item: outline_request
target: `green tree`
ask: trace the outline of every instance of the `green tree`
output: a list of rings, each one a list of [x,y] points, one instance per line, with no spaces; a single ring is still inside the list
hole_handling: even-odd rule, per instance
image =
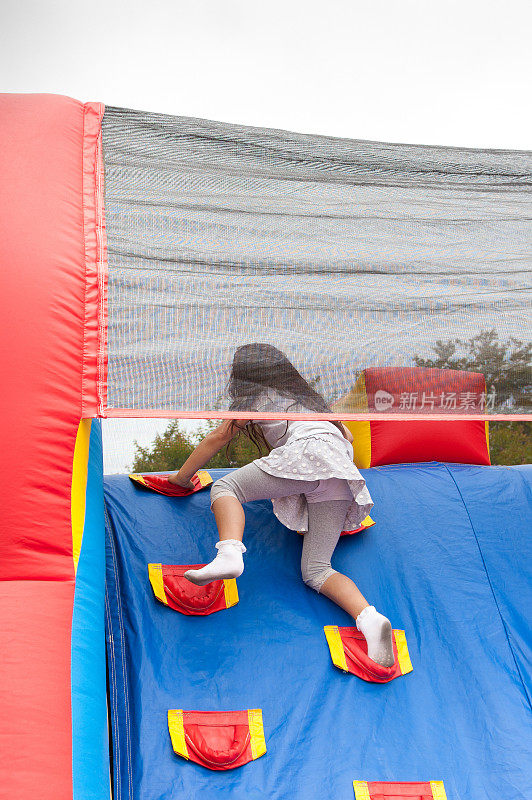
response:
[[[416,366],[471,371],[484,374],[488,391],[494,386],[495,391],[495,407],[500,408],[507,399],[512,397],[515,404],[513,410],[528,410],[532,389],[532,343],[525,343],[512,337],[504,341],[500,341],[496,330],[481,332],[469,340],[451,339],[446,341],[438,340],[432,348],[436,354],[435,358],[412,357]]]
[[[527,464],[532,464],[532,423],[520,421],[514,422],[490,422],[490,455],[492,464],[506,465]]]
[[[132,472],[167,471],[179,469],[198,443],[207,433],[218,425],[220,421],[210,420],[194,434],[187,434],[179,420],[172,420],[163,433],[156,436],[151,446],[141,447],[135,441],[135,451]],[[256,446],[242,433],[233,439],[228,446],[215,454],[205,466],[212,469],[219,468],[240,467],[250,462],[266,452],[260,453]]]
[[[499,341],[498,333],[493,329],[489,331],[483,331],[469,340],[451,339],[446,341],[438,340],[432,348],[437,356],[433,358],[424,358],[420,356],[414,356],[415,366],[472,371],[484,374],[488,391],[493,387],[495,391],[495,410],[500,409],[508,398],[513,398],[514,405],[511,410],[524,412],[529,410],[532,388],[532,343],[525,343],[512,337],[504,341]],[[523,421],[497,422],[490,422],[490,455],[493,464],[523,464],[532,463],[532,423]]]
[[[152,444],[146,447],[142,447],[135,441],[135,453],[132,468],[132,472],[153,472],[177,469],[187,458],[195,447],[195,442],[182,429],[179,420],[172,420],[162,434],[157,434]]]

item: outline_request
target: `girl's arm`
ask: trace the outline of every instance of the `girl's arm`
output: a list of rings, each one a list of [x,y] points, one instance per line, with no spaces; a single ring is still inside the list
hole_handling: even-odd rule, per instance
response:
[[[342,423],[340,423],[344,437],[345,438],[352,444],[354,440],[351,431]]]
[[[233,439],[243,427],[247,424],[248,420],[240,420],[236,421],[228,420],[224,420],[219,426],[212,431],[201,441],[178,471],[169,476],[169,482],[185,488],[192,488],[191,479],[194,474],[209,461],[212,456],[213,456]]]

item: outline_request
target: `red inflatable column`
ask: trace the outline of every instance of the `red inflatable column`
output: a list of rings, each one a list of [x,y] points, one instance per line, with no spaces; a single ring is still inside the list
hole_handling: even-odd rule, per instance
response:
[[[0,345],[2,474],[0,482],[0,622],[2,641],[0,664],[0,771],[5,797],[37,797],[41,800],[68,800],[72,795],[72,747],[70,677],[72,611],[75,585],[71,509],[73,455],[80,417],[96,415],[98,400],[98,269],[97,194],[99,135],[103,107],[53,95],[1,95],[0,100],[0,233],[2,341]]]

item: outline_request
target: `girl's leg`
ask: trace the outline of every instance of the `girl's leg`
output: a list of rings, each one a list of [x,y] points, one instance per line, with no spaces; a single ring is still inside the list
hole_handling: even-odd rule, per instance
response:
[[[318,487],[320,481],[309,481],[293,480],[271,476],[252,463],[251,463],[216,481],[211,490],[211,506],[214,513],[219,535],[219,542],[215,545],[219,553],[212,562],[197,570],[190,570],[185,573],[185,578],[198,585],[204,585],[216,579],[240,577],[243,570],[243,555],[245,548],[242,544],[245,520],[242,503],[262,499],[271,499],[303,493]]]
[[[387,618],[377,612],[367,601],[353,581],[346,576],[332,569],[331,558],[343,527],[347,511],[351,501],[341,500],[330,500],[323,502],[308,503],[309,519],[309,530],[304,537],[301,567],[304,581],[309,586],[330,599],[350,614],[365,637],[368,645],[368,654],[371,659],[388,668],[394,661],[391,624]]]
[[[245,518],[243,507],[241,502],[235,497],[227,495],[222,495],[212,502],[212,507],[219,535],[219,540],[235,540],[242,541],[244,532]]]
[[[348,509],[350,505],[351,500],[328,500],[323,502],[308,503],[309,523],[309,531],[304,535],[301,564],[302,576],[305,584],[331,599],[355,618],[369,604],[351,579],[332,569],[331,558],[340,536]]]
[[[244,529],[245,518],[242,503],[263,499],[273,499],[303,493],[318,487],[320,481],[304,481],[275,477],[265,472],[252,463],[238,469],[215,482],[211,490],[211,506],[214,513],[220,540],[235,539],[242,541]]]

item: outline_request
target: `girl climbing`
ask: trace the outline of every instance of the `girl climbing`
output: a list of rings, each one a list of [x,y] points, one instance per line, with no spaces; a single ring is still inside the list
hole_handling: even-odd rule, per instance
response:
[[[317,420],[307,421],[289,421],[285,419],[257,420],[225,420],[204,438],[178,471],[169,477],[170,482],[185,488],[191,486],[191,477],[236,436],[243,432],[259,447],[266,446],[268,454],[216,481],[211,488],[211,504],[219,534],[216,557],[203,568],[186,571],[185,578],[199,586],[218,579],[239,577],[244,570],[243,557],[246,549],[242,542],[245,518],[242,503],[271,498],[275,515],[286,527],[304,532],[301,571],[305,584],[332,600],[352,616],[367,642],[369,658],[387,668],[394,663],[391,622],[369,604],[352,580],[331,567],[331,558],[342,530],[356,529],[374,506],[364,480],[353,462],[352,435],[342,423]],[[239,347],[235,352],[228,389],[231,399],[230,410],[252,412],[292,413],[331,413],[325,401],[305,380],[281,351],[270,345],[257,343]]]

